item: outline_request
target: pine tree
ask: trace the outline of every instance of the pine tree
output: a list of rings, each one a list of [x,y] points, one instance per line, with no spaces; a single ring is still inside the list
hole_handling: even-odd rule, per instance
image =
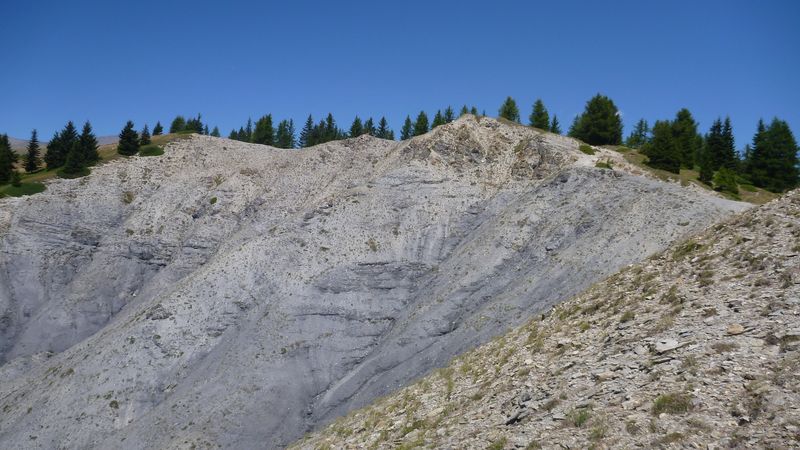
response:
[[[550,126],[550,130],[552,133],[559,134],[559,136],[562,132],[559,121],[558,120],[556,115],[554,115],[553,118],[552,122]]]
[[[198,113],[196,118],[189,119],[186,123],[184,131],[195,132],[193,133],[202,134],[204,129],[204,125],[202,121],[202,116]]]
[[[625,145],[630,148],[639,149],[643,148],[649,141],[649,137],[650,129],[648,123],[645,119],[640,119],[635,125],[634,129],[626,140]]]
[[[578,119],[571,131],[571,135],[591,145],[621,145],[623,125],[617,108],[611,99],[599,93],[587,102],[584,112]]]
[[[25,170],[29,173],[34,172],[38,170],[41,162],[39,152],[40,151],[37,131],[38,130],[34,129],[31,134],[31,138],[28,144],[27,148],[27,152],[25,162]]]
[[[324,133],[323,138],[323,142],[328,142],[340,139],[344,137],[344,133],[337,127],[335,120],[332,114],[333,113],[329,113],[325,120]]]
[[[86,162],[84,158],[83,150],[79,142],[75,142],[68,153],[63,168],[60,173],[69,177],[72,177],[84,175],[86,170]]]
[[[160,123],[160,121],[157,121],[157,122],[153,130],[153,131],[152,135],[155,136],[161,135],[163,132],[163,127]]]
[[[429,131],[429,125],[428,118],[425,112],[421,111],[418,115],[413,129],[413,136],[419,136],[424,134]]]
[[[469,110],[467,106],[465,105],[463,105],[460,111],[460,116],[465,116],[463,115],[469,114]]]
[[[543,103],[541,99],[537,99],[534,104],[532,112],[529,118],[529,122],[530,126],[544,130],[548,130],[550,127],[550,123],[549,114]]]
[[[388,122],[384,115],[382,116],[379,122],[378,127],[376,131],[376,137],[383,139],[390,139],[390,135],[392,135],[392,131],[388,128]]]
[[[67,154],[71,149],[74,143],[78,142],[78,136],[77,131],[72,121],[69,121],[63,130],[59,133],[57,133],[47,146],[48,151],[45,155],[45,160],[48,170],[63,166],[66,160]]]
[[[217,126],[215,126],[211,132],[210,135],[214,137],[220,137],[221,135],[219,130]]]
[[[785,121],[774,118],[768,127],[764,126],[763,121],[759,122],[758,130],[753,139],[752,157],[749,163],[749,175],[754,185],[776,192],[781,192],[798,186],[800,174],[798,170],[798,146],[791,130]]]
[[[179,115],[174,118],[170,127],[170,133],[178,133],[186,130],[186,120],[183,116]]]
[[[233,129],[232,129],[228,136],[228,139],[233,140],[239,140],[239,134],[237,130]]]
[[[253,142],[253,126],[252,119],[249,117],[247,123],[244,129],[240,129],[240,140],[247,142]]]
[[[400,140],[407,140],[413,136],[413,125],[409,115],[408,114],[401,129],[401,135]]]
[[[311,113],[309,115],[302,130],[301,130],[298,143],[300,148],[305,148],[316,144],[311,138],[314,131],[314,124],[313,119]]]
[[[688,109],[684,108],[677,112],[676,117],[672,124],[675,143],[679,150],[681,157],[681,165],[686,168],[692,169],[695,164],[694,158],[702,144],[702,139],[697,131],[697,124]]]
[[[451,106],[448,106],[445,111],[444,114],[444,119],[445,123],[449,123],[453,122],[455,118],[454,116],[454,112]]]
[[[119,139],[117,151],[120,155],[127,156],[135,155],[139,150],[139,137],[134,128],[134,125],[132,121],[128,121],[119,135]]]
[[[16,187],[20,187],[22,183],[20,173],[16,170],[12,170],[10,182],[12,186]]]
[[[474,106],[472,106],[470,110],[470,114],[471,114],[477,117],[478,115],[479,117],[478,109]]]
[[[250,135],[250,142],[258,144],[273,146],[275,145],[275,131],[271,114],[267,114],[258,119],[255,124],[255,128]],[[245,128],[245,133],[248,133],[247,128]]]
[[[648,165],[655,168],[664,170],[675,173],[679,173],[681,161],[680,154],[673,135],[672,126],[669,121],[657,121],[653,127],[653,136],[650,142],[644,148],[644,153],[648,158]]]
[[[735,144],[730,117],[727,116],[723,124],[722,133],[722,150],[719,161],[719,167],[725,167],[733,171],[738,171],[740,162],[735,148]]]
[[[289,149],[294,148],[295,143],[294,132],[294,125],[292,120],[282,120],[278,125],[276,135],[276,147],[280,148]]]
[[[431,127],[431,129],[433,129],[446,123],[444,117],[441,112],[441,110],[437,110],[437,111],[434,117]]]
[[[98,142],[93,132],[92,127],[89,121],[86,121],[84,125],[78,141],[82,154],[82,158],[85,165],[92,165],[100,161],[100,157],[98,151]]]
[[[711,184],[714,173],[720,166],[718,164],[719,156],[723,151],[722,123],[720,119],[716,119],[710,128],[704,139],[703,145],[696,159],[696,162],[699,168],[699,180],[707,184]]]
[[[376,130],[372,116],[364,122],[364,133],[373,136],[376,134]]]
[[[203,129],[203,135],[209,135],[209,129],[207,124],[204,124]]]
[[[7,135],[0,135],[0,185],[6,184],[10,182],[13,177],[15,156],[12,151],[10,143]]]
[[[520,122],[520,117],[519,110],[514,99],[509,96],[501,106],[499,110],[499,117],[515,122]]]
[[[365,133],[364,132],[363,126],[361,120],[358,116],[356,116],[350,128],[350,132],[349,133],[350,137],[357,137]]]
[[[146,123],[140,134],[140,140],[139,142],[140,146],[145,146],[150,144],[151,142],[151,137],[148,126]]]

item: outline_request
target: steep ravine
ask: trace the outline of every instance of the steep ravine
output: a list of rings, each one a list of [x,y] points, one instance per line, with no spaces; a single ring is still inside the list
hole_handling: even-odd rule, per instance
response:
[[[201,136],[171,144],[163,157],[121,160],[97,168],[87,179],[54,181],[45,193],[21,199],[0,200],[0,309],[5,363],[0,369],[0,447],[51,448],[65,443],[79,448],[281,447],[321,424],[390,392],[624,267],[745,206],[671,184],[594,167],[595,157],[582,154],[572,139],[469,116],[413,140],[398,143],[365,137],[300,150],[281,150]]]

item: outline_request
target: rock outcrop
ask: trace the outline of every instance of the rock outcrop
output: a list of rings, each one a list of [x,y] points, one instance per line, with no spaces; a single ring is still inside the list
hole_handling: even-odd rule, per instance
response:
[[[800,280],[800,190],[721,223],[637,265],[631,266],[492,342],[457,358],[448,366],[389,397],[344,418],[297,444],[296,448],[495,448],[797,448],[800,437]]]
[[[301,150],[282,150],[202,136],[170,144],[163,157],[120,159],[97,168],[86,179],[53,181],[42,195],[0,200],[0,357],[0,448],[52,448],[61,445],[80,448],[279,447],[299,438],[303,433],[396,390],[461,353],[483,343],[613,273],[746,206],[623,171],[595,168],[596,157],[580,153],[576,140],[469,115],[420,137],[399,143],[366,136]]]

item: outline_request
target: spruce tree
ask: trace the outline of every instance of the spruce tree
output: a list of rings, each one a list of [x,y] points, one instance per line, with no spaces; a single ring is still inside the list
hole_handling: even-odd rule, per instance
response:
[[[350,137],[357,137],[364,134],[364,130],[363,125],[360,118],[357,115],[354,119],[349,132]]]
[[[515,122],[520,122],[520,117],[519,110],[515,101],[510,95],[501,106],[499,110],[499,117]]]
[[[554,115],[550,127],[550,132],[561,135],[562,131],[558,120],[556,115]]]
[[[681,161],[680,153],[675,141],[671,123],[667,121],[657,121],[653,127],[653,135],[651,140],[644,148],[644,153],[648,158],[648,165],[655,168],[664,170],[675,173],[679,173]]]
[[[12,170],[10,182],[11,185],[15,187],[20,187],[22,183],[20,173],[16,170]]]
[[[250,142],[258,144],[273,146],[275,145],[275,132],[271,113],[263,116],[256,122],[254,130],[251,135]],[[247,129],[245,129],[245,133],[247,133]]]
[[[573,136],[591,145],[619,145],[622,141],[622,131],[623,125],[617,108],[613,101],[609,98],[600,94],[598,94],[587,102],[584,112],[578,119],[574,127],[571,131]]]
[[[543,103],[541,99],[537,99],[534,104],[532,112],[529,118],[529,122],[530,126],[544,130],[548,130],[550,127],[550,123],[549,114]]]
[[[179,115],[174,118],[171,124],[169,132],[172,133],[178,133],[186,130],[186,120],[183,116]]]
[[[630,148],[639,149],[643,148],[649,141],[649,137],[650,129],[648,123],[645,119],[640,119],[635,125],[634,129],[626,140],[625,145]]]
[[[157,121],[157,122],[153,130],[153,131],[152,135],[155,136],[161,135],[163,132],[163,127],[160,123],[160,121]]]
[[[204,124],[203,129],[203,135],[209,135],[209,129],[207,124]]]
[[[40,158],[39,151],[40,151],[37,131],[38,130],[34,129],[31,134],[31,138],[29,142],[27,147],[27,151],[25,161],[25,170],[29,173],[34,172],[38,170],[40,166]]]
[[[445,123],[449,123],[453,122],[455,118],[454,116],[454,112],[451,106],[448,106],[445,111],[444,114],[444,121]]]
[[[697,124],[688,109],[684,108],[676,112],[676,117],[672,124],[675,141],[681,156],[681,165],[686,168],[692,169],[695,164],[695,156],[702,145],[702,139],[697,131]]]
[[[252,119],[249,117],[247,123],[244,129],[240,129],[240,140],[247,142],[253,142],[253,126]]]
[[[228,136],[228,139],[233,140],[239,140],[239,135],[237,130],[233,129],[232,129]]]
[[[376,130],[372,116],[364,122],[364,133],[373,136],[376,134]]]
[[[132,121],[128,121],[119,135],[119,139],[117,151],[120,155],[127,156],[135,155],[139,150],[139,137],[134,128],[134,125]]]
[[[140,146],[145,146],[150,144],[151,142],[151,137],[148,126],[146,123],[140,134]]]
[[[0,185],[6,184],[11,181],[14,170],[14,164],[15,158],[7,135],[0,135]]]
[[[323,138],[323,142],[328,142],[340,139],[343,137],[344,133],[338,128],[335,120],[332,114],[333,113],[329,113],[325,120]]]
[[[276,134],[276,147],[280,148],[289,149],[294,148],[295,143],[294,132],[294,125],[292,120],[283,120],[279,122]]]
[[[45,160],[48,170],[63,166],[66,160],[67,154],[71,149],[74,143],[78,142],[78,136],[77,131],[72,121],[69,121],[63,130],[55,136],[47,146],[48,151],[45,155]]]
[[[725,167],[733,171],[738,171],[740,162],[735,148],[735,144],[730,117],[726,117],[722,129],[722,153],[720,154],[719,167]]]
[[[463,105],[460,111],[460,116],[465,116],[463,115],[469,114],[469,110],[467,106],[468,105]]]
[[[413,129],[413,136],[419,136],[424,134],[429,131],[429,125],[428,118],[425,112],[421,111],[418,115]]]
[[[217,126],[215,126],[211,132],[210,135],[214,137],[221,137],[220,132]]]
[[[413,125],[409,115],[408,114],[401,129],[401,135],[400,140],[407,140],[413,136]]]
[[[446,123],[444,117],[441,112],[441,110],[437,110],[432,123],[431,125],[431,129],[433,129]]]
[[[379,122],[378,127],[376,131],[376,137],[383,139],[390,139],[391,131],[388,126],[388,122],[384,115],[382,116]]]
[[[83,150],[79,142],[75,142],[68,153],[63,168],[60,173],[69,177],[83,176],[86,169],[86,162],[84,158]]]
[[[83,127],[82,132],[79,138],[79,145],[82,152],[82,158],[85,165],[92,165],[100,161],[100,157],[98,151],[98,142],[93,132],[92,127],[89,121],[86,121]]]
[[[478,117],[479,115],[477,107],[473,106],[472,106],[470,110],[470,114],[474,115],[474,116]]]
[[[759,126],[753,141],[752,155],[749,165],[749,175],[753,184],[774,192],[781,192],[798,186],[800,174],[798,170],[798,146],[791,130],[786,122],[775,117],[767,128],[759,121]]]
[[[312,134],[314,130],[314,124],[313,119],[311,114],[309,114],[304,126],[300,133],[298,143],[300,148],[305,148],[316,144],[312,139]]]

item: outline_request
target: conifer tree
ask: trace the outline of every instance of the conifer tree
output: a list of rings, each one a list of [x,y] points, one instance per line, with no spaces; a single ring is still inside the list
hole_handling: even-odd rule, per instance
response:
[[[463,105],[460,111],[460,116],[465,116],[463,115],[469,114],[469,110],[467,106],[468,105]]]
[[[163,127],[160,123],[160,121],[157,121],[157,122],[153,130],[153,131],[152,135],[155,136],[161,135],[163,132]]]
[[[309,114],[304,126],[300,133],[298,141],[299,147],[304,148],[311,146],[315,144],[312,140],[312,134],[314,130],[314,124],[313,119],[311,114]]]
[[[471,114],[477,117],[479,115],[477,107],[473,106],[472,106],[470,110],[470,114]]]
[[[171,124],[169,132],[172,133],[176,133],[181,132],[186,130],[186,120],[183,116],[179,115],[174,118]]]
[[[446,123],[444,117],[441,112],[441,110],[437,110],[432,123],[431,125],[431,129],[433,129]]]
[[[401,135],[400,140],[407,140],[413,136],[413,125],[409,115],[408,114],[401,129]]]
[[[0,185],[6,184],[10,182],[12,178],[14,170],[15,155],[14,155],[7,135],[0,135]]]
[[[584,111],[574,124],[570,131],[571,135],[591,145],[621,145],[623,125],[617,108],[611,99],[598,93],[597,95],[590,99],[587,103]]]
[[[21,181],[21,177],[18,171],[16,170],[12,170],[10,184],[15,187],[20,187],[22,183]]]
[[[559,136],[562,132],[559,121],[558,120],[556,115],[554,115],[550,126],[550,130],[552,133],[559,134]]]
[[[373,136],[376,134],[376,130],[372,116],[364,122],[364,134],[367,134]]]
[[[232,129],[228,136],[228,139],[233,140],[239,140],[239,135],[237,130],[233,129]]]
[[[449,123],[453,122],[455,118],[454,116],[454,112],[451,106],[447,105],[449,106],[445,109],[444,116],[444,121],[445,123]]]
[[[249,141],[258,144],[273,146],[275,145],[275,131],[271,114],[267,114],[258,119],[255,124],[255,128],[252,133]],[[247,133],[247,129],[245,129],[245,133]]]
[[[93,132],[92,127],[89,121],[86,121],[83,127],[82,132],[78,140],[82,155],[82,159],[86,166],[92,165],[98,162],[100,158],[98,151],[98,142]]]
[[[350,132],[349,133],[350,137],[357,137],[365,133],[364,132],[363,126],[361,120],[358,116],[356,116],[350,128]]]
[[[148,126],[146,123],[140,134],[140,140],[139,142],[140,146],[145,146],[150,144],[151,142],[151,137]]]
[[[429,131],[429,125],[428,118],[425,112],[421,111],[418,115],[413,129],[413,136],[419,136],[424,134]]]
[[[548,130],[550,127],[550,123],[549,114],[543,103],[541,99],[537,99],[534,104],[532,112],[529,118],[529,124],[530,126],[544,130]]]
[[[635,125],[634,129],[626,140],[625,145],[630,148],[639,149],[646,145],[649,141],[649,137],[650,129],[648,123],[645,119],[640,119]]]
[[[48,169],[52,169],[63,166],[66,160],[67,154],[71,149],[74,143],[78,141],[78,136],[77,131],[72,121],[69,121],[63,130],[59,133],[57,133],[47,146],[48,151],[45,155],[45,160]]]
[[[37,131],[38,130],[34,129],[31,134],[31,138],[29,142],[27,147],[27,151],[25,161],[25,170],[29,173],[37,171],[39,169],[41,161],[39,151],[40,151]]]
[[[697,124],[688,109],[684,108],[677,112],[676,117],[672,124],[675,142],[681,156],[681,165],[686,168],[693,168],[695,164],[694,158],[702,145],[702,138],[697,131]]]
[[[703,145],[698,155],[696,162],[699,168],[699,180],[707,184],[711,184],[714,173],[720,166],[718,164],[719,156],[723,151],[722,123],[720,119],[716,119],[710,128],[704,139]]]
[[[209,129],[207,124],[204,124],[203,129],[203,135],[209,135]]]
[[[748,166],[750,179],[755,185],[774,192],[781,192],[798,186],[800,174],[798,170],[798,145],[791,130],[786,122],[775,117],[767,128],[761,120],[758,129],[753,139],[752,155]]]
[[[722,132],[722,153],[721,153],[718,167],[725,167],[733,171],[738,171],[740,162],[735,148],[735,144],[730,117],[727,117],[723,123]]]
[[[252,119],[249,117],[247,123],[244,129],[240,129],[240,140],[247,142],[253,142],[253,126]]]
[[[220,132],[217,126],[215,126],[211,132],[210,135],[214,137],[221,137]]]
[[[501,106],[499,110],[499,117],[515,122],[520,122],[520,117],[519,110],[514,99],[509,96]]]
[[[325,122],[323,138],[323,142],[328,142],[340,139],[342,138],[344,134],[337,126],[334,118],[331,112],[326,116]]]
[[[376,137],[383,139],[393,139],[393,135],[392,131],[388,128],[388,122],[384,115],[382,116],[379,122],[378,127],[376,131]]]
[[[83,175],[86,168],[86,162],[84,158],[83,150],[81,147],[80,142],[74,142],[70,150],[67,154],[65,163],[60,173],[67,176],[71,177]]]
[[[276,147],[281,148],[289,149],[294,148],[295,142],[294,131],[295,133],[293,121],[291,120],[283,120],[279,122],[276,134]]]
[[[648,165],[655,168],[664,170],[675,173],[679,173],[681,161],[680,154],[673,135],[672,126],[669,121],[657,121],[653,127],[653,136],[650,142],[644,148],[644,153],[648,158]]]
[[[135,155],[139,150],[139,137],[136,131],[135,131],[133,122],[129,120],[119,135],[119,139],[117,151],[120,155],[127,156]]]

